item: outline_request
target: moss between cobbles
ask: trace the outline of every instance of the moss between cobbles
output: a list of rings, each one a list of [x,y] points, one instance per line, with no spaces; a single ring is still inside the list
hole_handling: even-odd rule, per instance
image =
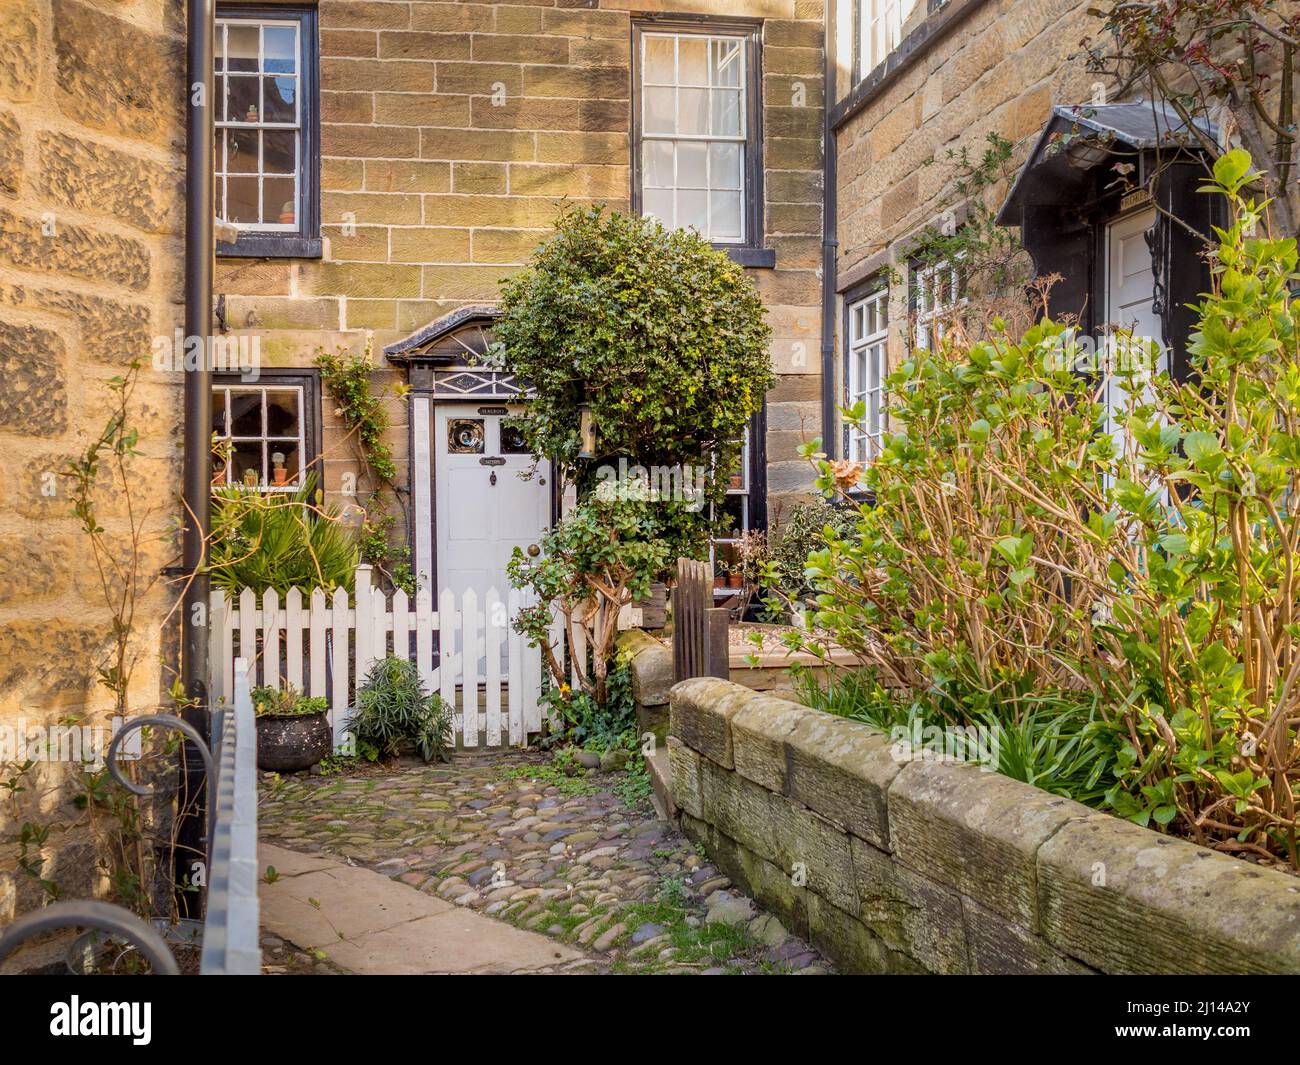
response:
[[[620,953],[610,964],[610,973],[644,975],[671,971],[682,966],[722,966],[726,972],[742,972],[740,966],[723,964],[763,948],[745,927],[703,922],[703,914],[686,904],[686,895],[681,881],[669,878],[662,886],[657,900],[613,908],[603,903],[573,914],[574,902],[563,898],[551,899],[535,908],[528,899],[512,903],[497,915],[518,928],[543,932],[566,943],[588,948],[611,928],[621,923],[625,928],[606,948]],[[647,923],[663,926],[665,938],[646,956],[630,955],[632,934]],[[755,958],[745,958],[761,972],[773,974],[789,971],[785,967]],[[598,921],[584,944],[578,941],[578,929],[593,921]],[[668,946],[675,951],[668,959],[658,956]],[[694,926],[687,923],[687,917],[694,915],[700,922]]]
[[[528,781],[557,787],[566,798],[582,797],[596,795],[599,789],[585,776],[569,776],[551,764],[513,766],[504,769],[499,775],[499,779],[510,781]]]

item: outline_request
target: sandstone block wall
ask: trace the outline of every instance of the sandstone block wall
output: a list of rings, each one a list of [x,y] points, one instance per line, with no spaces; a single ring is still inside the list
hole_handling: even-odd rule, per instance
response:
[[[847,971],[871,973],[999,974],[1016,973],[1300,973],[1300,879],[1171,838],[976,767],[898,759],[888,736],[869,727],[712,678],[675,684],[670,695],[671,790],[685,832],[705,846],[722,868],[799,934],[809,938]]]
[[[70,512],[68,484],[56,474],[103,430],[111,411],[107,383],[137,357],[146,363],[133,404],[133,422],[140,429],[139,457],[133,460],[136,513],[147,513],[147,556],[141,580],[152,581],[174,553],[169,524],[179,513],[181,377],[150,368],[153,337],[170,336],[182,318],[183,128],[183,6],[175,0],[0,0],[0,379],[0,699],[0,729],[33,728],[62,721],[103,725],[108,694],[95,677],[109,643],[109,620],[86,539]],[[39,764],[16,801],[0,798],[0,924],[39,899],[31,879],[14,875],[13,835],[22,821],[57,822],[65,820],[69,765]],[[171,678],[159,660],[171,651],[160,625],[173,596],[159,581],[136,611],[137,657],[132,710],[154,710]],[[95,861],[84,843],[55,832],[45,852],[45,873],[70,893],[92,894]],[[125,500],[106,487],[98,502],[109,537],[125,535]],[[0,779],[11,772],[0,752]]]
[[[326,246],[321,260],[221,260],[215,289],[224,295],[228,328],[260,336],[267,366],[308,366],[317,346],[359,349],[369,335],[377,350],[463,304],[495,300],[500,280],[522,264],[547,231],[561,203],[600,203],[628,211],[631,197],[631,19],[635,13],[706,14],[763,18],[765,207],[767,246],[776,250],[776,268],[751,272],[771,312],[773,363],[782,379],[769,398],[769,490],[772,500],[808,489],[812,475],[795,450],[804,437],[820,434],[819,365],[823,33],[821,0],[737,0],[733,3],[604,0],[580,6],[533,0],[510,4],[375,0],[322,0],[319,9],[320,41],[322,233]],[[331,404],[325,402],[324,481],[331,494],[353,463],[347,448],[339,448]],[[407,446],[406,405],[394,400],[391,444],[404,465]]]
[[[966,149],[975,161],[983,154],[990,131],[1018,144],[1017,162],[1022,161],[1054,106],[1092,101],[1096,76],[1076,57],[1082,39],[1096,34],[1100,21],[1087,14],[1086,0],[955,0],[930,17],[947,21],[948,31],[934,37],[898,75],[886,81],[858,112],[841,124],[836,133],[838,204],[838,283],[841,288],[893,266],[906,282],[907,238],[941,219],[943,212],[955,206],[949,186],[956,170],[945,154]],[[890,364],[901,358],[905,346],[900,326],[909,315],[907,283],[890,288]],[[851,89],[847,55],[849,24],[841,4],[838,101],[845,100]],[[999,187],[989,194],[994,204],[1007,189]]]

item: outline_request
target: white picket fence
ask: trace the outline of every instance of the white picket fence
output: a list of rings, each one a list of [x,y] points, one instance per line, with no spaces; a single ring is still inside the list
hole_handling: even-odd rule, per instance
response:
[[[464,747],[518,745],[541,729],[542,651],[512,629],[511,621],[531,602],[512,588],[504,598],[493,588],[481,598],[473,589],[466,591],[458,604],[452,591],[443,591],[435,611],[431,593],[418,591],[413,604],[400,589],[389,598],[373,585],[371,567],[363,564],[356,572],[354,603],[341,587],[329,597],[319,588],[307,594],[292,588],[283,600],[270,589],[260,597],[246,587],[233,604],[221,590],[211,593],[211,685],[214,698],[230,702],[234,689],[234,664],[237,657],[249,661],[249,686],[292,687],[327,699],[337,749],[346,749],[350,739],[347,730],[357,687],[377,661],[390,654],[414,660],[427,688],[453,707],[455,738]],[[562,622],[552,623],[550,641],[563,662]]]

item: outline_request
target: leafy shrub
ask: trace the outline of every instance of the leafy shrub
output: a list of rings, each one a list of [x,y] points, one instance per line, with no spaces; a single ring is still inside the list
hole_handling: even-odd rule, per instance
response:
[[[489,361],[508,358],[512,369],[531,382],[534,391],[516,422],[532,452],[550,458],[561,481],[576,487],[578,504],[546,535],[544,558],[531,562],[518,551],[510,569],[514,584],[537,592],[539,607],[517,623],[517,629],[541,644],[551,611],[564,615],[567,648],[577,647],[576,631],[581,627],[592,661],[574,661],[582,691],[603,707],[617,611],[663,576],[677,556],[705,557],[712,524],[708,502],[720,504],[741,454],[744,430],[774,382],[768,348],[770,333],[762,301],[743,269],[692,231],[669,231],[653,220],[594,208],[573,207],[560,214],[554,236],[537,251],[528,267],[506,281]],[[621,460],[650,474],[636,485],[610,481]],[[581,426],[584,406],[594,415],[596,452],[583,453]],[[563,657],[546,651],[547,666],[557,686],[569,677]],[[661,491],[665,471],[691,490]]]
[[[323,697],[308,697],[289,684],[282,690],[268,686],[259,686],[250,693],[256,717],[279,717],[306,716],[325,712],[328,708],[327,700]]]
[[[214,585],[234,595],[247,586],[260,594],[270,588],[283,595],[292,587],[308,590],[322,587],[327,593],[340,586],[351,592],[359,559],[354,533],[343,521],[336,508],[322,506],[315,489],[317,478],[314,472],[307,475],[301,487],[292,493],[265,493],[239,487],[214,490],[209,570]]]
[[[787,511],[777,515],[775,532],[769,537],[769,559],[763,575],[763,581],[768,590],[776,594],[783,604],[798,603],[813,596],[814,589],[805,572],[809,555],[825,546],[828,539],[840,539],[850,534],[856,522],[857,513],[855,509],[837,506],[823,498],[798,502]]]
[[[913,737],[928,728],[952,725],[981,725],[995,732],[997,764],[989,767],[1002,774],[1082,803],[1102,806],[1114,765],[1113,745],[1107,742],[1098,700],[1082,701],[1076,693],[1050,693],[1019,701],[1012,707],[995,704],[976,716],[931,697],[914,698],[882,687],[871,670],[839,672],[822,685],[809,669],[796,671],[796,687],[801,703],[843,717],[865,723],[895,737]]]
[[[508,568],[513,585],[533,591],[538,604],[520,612],[514,623],[517,629],[542,647],[544,659],[558,688],[564,686],[574,671],[566,672],[562,658],[550,646],[548,634],[552,615],[560,615],[571,648],[578,627],[584,629],[591,662],[573,660],[580,690],[600,705],[606,704],[610,661],[616,636],[618,606],[648,594],[651,582],[664,572],[671,558],[663,533],[663,511],[647,503],[623,499],[606,499],[594,494],[580,502],[542,536],[540,557],[531,559],[516,547]]]
[[[768,347],[771,333],[760,296],[743,269],[693,231],[664,229],[656,220],[593,208],[571,207],[559,216],[554,235],[537,251],[527,269],[514,274],[502,287],[501,316],[494,329],[498,345],[516,372],[529,379],[535,391],[518,423],[533,453],[553,458],[577,483],[580,495],[594,487],[598,465],[620,455],[643,465],[704,467],[709,477],[707,497],[719,502],[739,456],[745,427],[774,383]],[[580,404],[592,406],[601,455],[593,460],[581,460]],[[683,512],[683,530],[688,533],[697,513]]]
[[[389,656],[373,666],[356,693],[356,710],[349,727],[355,739],[358,751],[371,759],[393,757],[413,749],[425,761],[448,761],[452,737],[452,711],[437,693],[428,693],[415,665],[404,658]]]
[[[635,704],[632,696],[630,662],[620,654],[607,678],[608,685],[605,702],[601,703],[584,691],[573,691],[564,685],[553,686],[546,694],[545,699],[562,723],[550,739],[551,743],[569,743],[584,749],[601,752],[616,749],[634,749],[638,736]]]
[[[1110,370],[1127,399],[1115,436],[1108,430],[1096,376],[1075,372],[1089,354],[1071,330],[1046,320],[1016,341],[1001,331],[978,343],[949,342],[938,352],[916,351],[891,377],[890,430],[879,458],[865,471],[822,462],[819,486],[842,491],[862,478],[876,505],[861,505],[855,533],[830,542],[807,560],[818,591],[815,624],[880,671],[881,679],[942,714],[1023,730],[1025,755],[1041,750],[1063,772],[1083,751],[1106,764],[1099,782],[1089,770],[1080,782],[1085,791],[1104,782],[1106,803],[1124,817],[1171,828],[1213,848],[1286,859],[1299,868],[1296,780],[1300,777],[1300,625],[1296,618],[1300,573],[1300,316],[1289,292],[1298,279],[1296,241],[1255,237],[1263,208],[1245,196],[1252,179],[1248,156],[1235,150],[1217,161],[1213,189],[1228,197],[1235,220],[1222,234],[1213,265],[1214,289],[1199,306],[1200,324],[1189,346],[1195,379],[1184,384],[1152,371],[1153,351],[1132,339],[1118,343]],[[1045,721],[1058,732],[1043,747]]]

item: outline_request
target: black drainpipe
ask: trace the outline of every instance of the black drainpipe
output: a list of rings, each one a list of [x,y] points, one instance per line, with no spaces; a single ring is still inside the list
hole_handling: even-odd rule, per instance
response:
[[[203,356],[198,369],[184,373],[183,529],[183,563],[187,576],[183,599],[181,663],[181,683],[192,704],[182,709],[182,717],[208,739],[208,621],[209,581],[204,569],[210,520],[212,399],[209,337],[212,331],[212,298],[214,261],[213,132],[212,112],[214,36],[214,0],[187,0],[186,125],[185,336],[201,339]],[[194,881],[195,863],[205,860],[204,762],[196,747],[186,743],[181,774],[175,862],[176,884]],[[199,892],[177,891],[182,916],[198,917],[201,907]],[[201,873],[206,884],[206,862]]]
[[[835,341],[836,324],[837,206],[836,134],[832,121],[832,111],[836,93],[836,5],[827,2],[824,6],[826,14],[823,101],[824,120],[823,143],[823,208],[821,349],[822,371],[822,448],[829,458],[836,458],[839,449],[835,431],[837,411]]]

